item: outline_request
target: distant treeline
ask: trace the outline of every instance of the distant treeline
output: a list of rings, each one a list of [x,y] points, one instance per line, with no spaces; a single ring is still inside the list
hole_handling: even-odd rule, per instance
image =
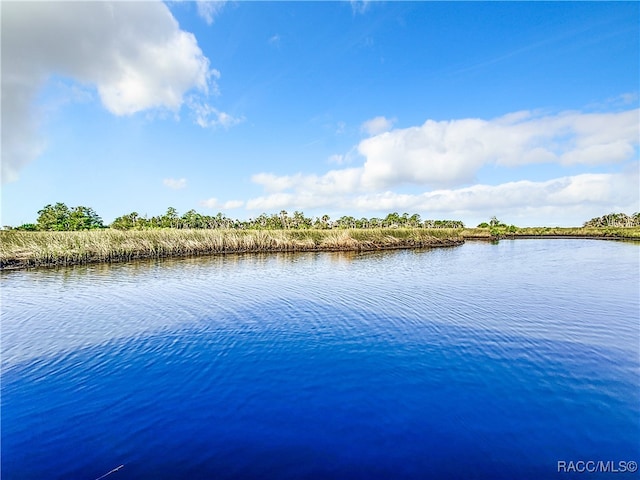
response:
[[[640,212],[637,212],[629,216],[623,213],[612,213],[599,217],[594,218],[584,223],[583,227],[640,227]]]
[[[142,216],[136,211],[118,217],[109,225],[105,225],[100,217],[92,208],[81,206],[71,208],[60,202],[53,205],[47,205],[39,211],[36,223],[25,224],[15,228],[16,230],[37,231],[73,231],[111,228],[120,230],[165,228],[188,229],[263,229],[271,230],[284,229],[308,229],[359,228],[363,229],[382,228],[465,228],[464,222],[454,220],[422,220],[419,214],[391,213],[382,218],[357,218],[350,216],[343,216],[333,221],[328,214],[311,218],[298,211],[291,214],[284,210],[277,214],[263,214],[245,221],[231,218],[221,213],[214,216],[203,215],[192,209],[180,216],[175,208],[169,207],[164,215],[150,217]]]
[[[276,214],[263,213],[257,217],[246,220],[233,219],[220,212],[214,216],[200,214],[192,209],[180,216],[174,207],[169,207],[164,215],[149,217],[139,215],[136,211],[118,217],[109,225],[105,225],[101,217],[91,208],[83,206],[71,207],[59,202],[54,205],[47,205],[37,212],[38,216],[36,223],[28,223],[15,228],[3,227],[7,229],[27,231],[76,231],[109,228],[121,230],[142,230],[160,228],[191,229],[253,229],[257,230],[304,229],[341,229],[354,228],[363,229],[386,228],[426,228],[430,229],[447,228],[463,229],[466,225],[460,220],[422,220],[420,214],[398,213],[389,213],[385,217],[359,218],[345,216],[332,220],[328,214],[312,218],[297,210],[290,214],[285,209]],[[584,227],[640,227],[640,212],[630,216],[623,213],[611,213],[604,216],[591,219],[583,224]],[[517,226],[504,224],[494,216],[490,221],[479,224],[477,228],[487,228],[498,231],[516,232]]]
[[[90,230],[102,228],[106,228],[101,218],[92,208],[81,206],[69,208],[66,204],[60,202],[53,205],[47,205],[42,209],[38,211],[37,223],[27,223],[15,228],[15,230],[34,231],[71,231]],[[11,228],[4,226],[5,230]]]

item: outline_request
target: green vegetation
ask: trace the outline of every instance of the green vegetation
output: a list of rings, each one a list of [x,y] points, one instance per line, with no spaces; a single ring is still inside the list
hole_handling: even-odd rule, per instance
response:
[[[119,217],[107,228],[94,210],[83,206],[68,208],[63,202],[40,209],[36,223],[0,230],[0,269],[7,269],[103,262],[113,262],[137,259],[229,253],[260,252],[288,252],[345,250],[360,251],[399,248],[413,248],[458,245],[469,239],[496,241],[503,238],[531,238],[580,237],[640,240],[640,215],[611,214],[593,219],[577,228],[553,228],[549,227],[521,228],[501,222],[495,216],[474,228],[466,228],[462,222],[450,220],[421,220],[419,215],[391,213],[383,218],[357,218],[345,216],[333,221],[326,215],[312,219],[297,211],[291,215],[285,211],[271,215],[263,214],[247,221],[234,220],[220,213],[215,216],[205,216],[191,210],[180,216],[175,208],[169,208],[164,215],[148,218],[135,212]]]
[[[175,209],[170,207],[164,215],[149,218],[141,216],[136,212],[121,216],[115,219],[110,228],[122,230],[160,228],[214,229],[218,228],[231,229],[287,230],[292,229],[331,229],[340,228],[344,229],[399,228],[463,228],[464,224],[460,221],[448,220],[421,220],[420,215],[404,213],[401,215],[396,212],[388,214],[385,218],[357,218],[350,216],[344,216],[332,221],[328,215],[313,218],[307,217],[301,211],[296,211],[291,214],[284,210],[276,214],[268,215],[264,213],[247,221],[243,221],[230,218],[221,213],[214,216],[202,215],[191,209],[180,217]]]
[[[601,238],[640,240],[640,213],[629,216],[622,213],[618,214],[611,214],[585,222],[584,227],[518,227],[503,223],[494,216],[490,221],[479,224],[476,229],[462,229],[459,234],[466,239],[485,239],[498,240],[502,238],[516,238],[539,237],[543,238],[562,237]]]
[[[611,227],[640,227],[640,212],[637,212],[629,216],[623,213],[613,213],[600,217],[594,218],[584,223],[583,227],[600,227],[604,228]]]
[[[70,208],[63,203],[58,202],[54,205],[47,205],[38,212],[37,224],[28,223],[16,228],[17,230],[32,231],[71,231],[90,230],[104,228],[102,220],[94,210],[87,207],[81,206]]]
[[[307,217],[300,210],[289,214],[285,209],[277,214],[268,215],[264,213],[255,218],[244,221],[230,218],[222,213],[212,216],[200,214],[194,210],[190,210],[180,216],[175,208],[169,207],[164,215],[150,217],[142,216],[136,211],[118,217],[110,224],[111,228],[119,230],[142,230],[160,228],[193,229],[252,229],[256,230],[333,229],[419,228],[439,229],[444,228],[464,228],[464,223],[456,220],[422,220],[419,214],[391,213],[383,218],[357,218],[350,216],[344,216],[332,221],[328,214],[313,218]],[[38,212],[39,216],[36,224],[30,223],[19,226],[14,230],[31,231],[73,231],[105,228],[100,217],[90,208],[80,206],[71,209],[62,202],[54,205],[48,205]]]
[[[576,227],[572,228],[562,227],[533,227],[519,228],[511,234],[505,235],[507,237],[519,238],[536,237],[548,238],[559,237],[596,238],[611,239],[617,239],[640,240],[640,226],[636,227]]]
[[[510,235],[514,235],[518,231],[518,227],[514,225],[507,225],[503,223],[494,216],[493,216],[488,223],[484,222],[478,225],[478,229],[488,229],[490,236],[496,239]]]
[[[386,249],[432,247],[457,245],[463,242],[461,237],[451,235],[452,230],[402,229],[371,229],[367,230],[333,229],[264,230],[210,229],[182,229],[161,228],[157,229],[123,231],[111,229],[71,232],[31,232],[11,230],[0,231],[0,269],[7,269],[103,262],[114,262],[138,259],[229,253],[264,252],[345,251],[362,251]]]

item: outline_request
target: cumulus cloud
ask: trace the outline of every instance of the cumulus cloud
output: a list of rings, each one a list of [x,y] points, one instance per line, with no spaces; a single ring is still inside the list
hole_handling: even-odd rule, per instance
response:
[[[40,154],[44,144],[38,135],[40,113],[34,104],[38,91],[51,75],[71,78],[83,84],[94,86],[104,107],[114,115],[130,115],[144,110],[161,109],[177,112],[182,105],[186,91],[195,90],[205,96],[216,89],[216,74],[191,33],[183,31],[166,6],[160,2],[5,2],[2,7],[2,181],[15,180],[21,168]]]
[[[604,211],[636,211],[640,208],[639,177],[637,159],[640,109],[600,113],[563,112],[552,115],[526,111],[513,113],[489,120],[471,118],[446,121],[428,120],[420,126],[391,130],[362,140],[356,147],[361,165],[333,169],[323,174],[300,174],[278,175],[263,172],[254,175],[251,180],[262,187],[266,194],[247,201],[246,208],[265,211],[281,209],[322,209],[352,212],[409,211],[432,212],[434,217],[473,216],[506,212],[513,216],[526,215],[527,222],[558,217],[578,219],[599,215]],[[480,169],[486,166],[510,170],[516,178],[519,167],[544,163],[571,169],[574,174],[545,181],[520,180],[494,185],[473,184]],[[627,170],[623,173],[592,173],[592,167],[620,169],[621,164]],[[423,193],[400,193],[394,190],[403,186],[422,189]],[[331,163],[343,165],[346,156],[335,155],[329,158]],[[585,173],[575,174],[577,168],[587,169]]]
[[[530,112],[519,112],[491,120],[465,119],[446,121],[428,120],[421,126],[395,130],[363,140],[357,148],[365,158],[362,176],[362,184],[373,189],[390,187],[401,184],[415,184],[433,187],[463,185],[473,181],[478,170],[485,165],[493,165],[513,167],[538,163],[557,163],[563,165],[600,165],[620,162],[630,159],[638,145],[639,109],[614,113],[591,113],[567,112],[554,115],[538,116]]]
[[[1,155],[2,159],[0,176],[3,184],[17,180],[19,171],[31,161],[41,155],[46,145],[44,138],[39,134],[39,120],[40,116],[32,104],[35,89],[32,80],[25,78],[23,82],[15,82],[14,88],[5,89],[5,79],[8,83],[6,70],[2,74],[2,104]]]
[[[205,207],[206,208],[212,208],[210,209],[216,208],[219,204],[218,199],[213,197],[206,200],[203,200],[199,202],[201,206]]]
[[[224,203],[223,204],[223,208],[226,209],[235,209],[240,208],[244,205],[244,201],[238,200],[230,200]]]
[[[172,189],[176,190],[185,188],[187,185],[187,181],[185,178],[177,179],[169,178],[167,178],[163,180],[163,184],[169,188]]]
[[[291,191],[299,193],[322,195],[344,192],[377,192],[403,185],[416,185],[431,189],[459,187],[473,183],[479,170],[486,165],[513,168],[531,164],[552,163],[567,167],[579,165],[592,167],[620,163],[633,159],[637,153],[640,109],[609,113],[593,113],[565,112],[553,115],[538,115],[532,112],[516,112],[491,120],[476,119],[472,118],[447,121],[428,120],[421,126],[393,130],[362,140],[356,149],[364,160],[362,166],[332,170],[322,175],[304,175],[300,174],[280,176],[264,173],[254,175],[251,180],[263,186],[267,193]],[[335,163],[340,157],[332,157]]]
[[[226,210],[231,209],[235,209],[239,208],[243,206],[245,202],[238,200],[232,200],[224,202],[220,202],[217,198],[214,197],[207,199],[200,202],[200,205],[206,208],[213,209],[222,209]]]
[[[332,170],[321,176],[300,174],[280,176],[268,173],[262,173],[256,174],[251,177],[252,182],[263,186],[264,190],[271,193],[279,192],[287,190],[295,190],[296,192],[317,195],[331,195],[354,192],[360,190],[361,168],[343,168],[345,169]]]
[[[458,189],[436,190],[416,195],[397,194],[390,192],[362,195],[354,198],[354,205],[363,209],[385,206],[389,208],[410,208],[428,211],[449,212],[464,212],[518,209],[525,207],[560,207],[592,204],[605,205],[609,203],[629,205],[637,200],[637,194],[633,189],[628,175],[616,174],[583,174],[574,176],[563,177],[541,182],[536,182],[525,180],[505,183],[498,185],[484,185],[480,184]]]
[[[380,134],[389,131],[393,126],[397,119],[388,119],[383,116],[378,116],[364,122],[361,126],[361,131],[362,131],[371,136]]]
[[[416,194],[406,194],[389,191],[348,195],[321,196],[302,191],[294,193],[275,193],[249,200],[246,205],[248,209],[264,211],[292,208],[311,209],[333,209],[350,212],[378,212],[387,213],[393,211],[425,212],[425,218],[458,218],[485,219],[488,214],[514,219],[519,218],[531,225],[548,225],[555,223],[579,225],[587,219],[609,211],[635,212],[639,207],[638,183],[640,178],[637,171],[618,174],[583,174],[552,179],[547,181],[535,182],[526,180],[510,182],[498,185],[485,185],[481,184],[455,189],[442,189]]]

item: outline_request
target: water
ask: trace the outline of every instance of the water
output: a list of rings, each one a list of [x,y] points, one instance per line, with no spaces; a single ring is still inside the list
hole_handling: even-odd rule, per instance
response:
[[[2,281],[2,479],[95,479],[122,465],[106,479],[175,478],[203,479],[394,478],[534,479],[558,477],[558,461],[640,461],[640,251],[639,244],[568,239],[468,243],[458,248],[361,254],[245,255],[3,273]]]

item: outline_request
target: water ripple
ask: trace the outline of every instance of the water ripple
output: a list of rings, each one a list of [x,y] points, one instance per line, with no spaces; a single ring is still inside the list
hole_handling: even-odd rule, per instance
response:
[[[243,255],[2,274],[2,369],[3,478],[94,478],[124,462],[121,478],[301,478],[423,478],[426,471],[443,477],[510,478],[545,478],[557,459],[640,455],[635,440],[640,435],[638,246],[603,242],[562,240],[468,244],[456,249],[358,254]]]

